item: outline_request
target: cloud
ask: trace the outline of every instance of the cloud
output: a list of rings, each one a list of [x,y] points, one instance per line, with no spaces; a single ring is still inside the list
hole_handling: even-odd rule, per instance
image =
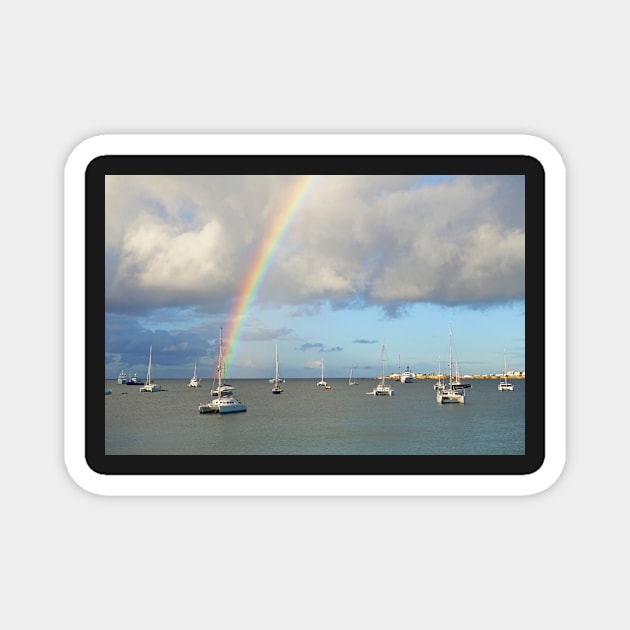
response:
[[[315,348],[321,350],[319,351],[323,351],[324,345],[321,343],[305,343],[300,346],[297,349],[301,351],[307,351],[311,350]]]
[[[378,340],[359,339],[355,339],[354,341],[353,339],[353,343],[362,344],[374,344],[378,343]]]
[[[524,177],[515,176],[461,176],[429,180],[410,176],[322,176],[280,240],[273,243],[273,257],[255,300],[270,307],[289,306],[295,315],[314,313],[326,302],[333,308],[379,306],[387,317],[400,317],[410,303],[478,306],[524,299]],[[209,315],[229,312],[248,275],[271,221],[283,207],[290,176],[108,176],[106,186],[106,310],[121,314],[192,305]]]

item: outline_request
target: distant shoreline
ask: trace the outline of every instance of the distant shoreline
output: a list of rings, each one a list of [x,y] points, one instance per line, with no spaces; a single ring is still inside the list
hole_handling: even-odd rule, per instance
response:
[[[460,376],[460,379],[465,380],[500,380],[506,377],[503,375],[467,375],[465,376]],[[423,374],[424,375],[416,375],[413,380],[437,380],[439,375],[433,374],[427,375]],[[525,374],[508,374],[508,380],[525,380]],[[384,378],[387,380],[392,380],[396,381],[400,380],[400,375],[391,375]],[[448,379],[448,374],[441,374],[441,379]],[[380,380],[377,376],[372,379]]]

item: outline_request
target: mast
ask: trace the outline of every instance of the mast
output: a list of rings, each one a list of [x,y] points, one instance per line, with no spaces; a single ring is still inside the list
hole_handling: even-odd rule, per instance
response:
[[[504,347],[504,381],[506,385],[507,383],[507,366],[506,351]]]
[[[222,373],[221,375],[222,369],[222,328],[220,328],[219,349],[218,373],[218,387],[217,391],[220,398],[221,393],[222,379]]]
[[[150,349],[149,358],[147,376],[146,380],[146,384],[149,385],[151,384],[150,376],[151,372],[152,352],[152,346],[151,344]]]
[[[381,383],[383,386],[385,381],[384,370],[384,343],[382,345],[381,360],[382,370]]]
[[[449,384],[452,389],[452,329],[450,325],[449,326]]]

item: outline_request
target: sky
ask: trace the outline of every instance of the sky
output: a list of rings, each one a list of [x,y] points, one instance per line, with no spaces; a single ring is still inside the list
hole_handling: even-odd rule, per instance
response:
[[[275,349],[277,344],[281,378],[321,378],[322,360],[326,378],[347,377],[351,368],[355,378],[371,378],[409,368],[420,374],[447,370],[451,329],[453,354],[463,375],[502,373],[505,353],[509,370],[525,371],[525,185],[524,176],[294,175],[107,175],[106,180],[105,378],[115,378],[122,369],[145,377],[150,345],[152,349],[152,378],[190,378],[196,361],[198,377],[211,381],[216,371],[219,334],[222,329],[228,378],[272,378],[275,372]]]

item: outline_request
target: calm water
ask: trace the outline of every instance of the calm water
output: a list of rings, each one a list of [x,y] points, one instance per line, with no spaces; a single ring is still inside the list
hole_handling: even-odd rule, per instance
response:
[[[333,389],[327,390],[316,386],[317,379],[287,380],[280,395],[271,395],[271,384],[266,380],[230,380],[237,398],[248,405],[247,412],[234,414],[199,414],[197,405],[210,401],[211,381],[204,381],[201,388],[189,388],[186,380],[158,380],[164,391],[153,393],[140,392],[138,387],[122,385],[110,380],[105,382],[106,389],[113,389],[105,398],[106,455],[175,455],[222,454],[226,455],[339,454],[357,455],[460,454],[491,454],[524,455],[525,407],[525,380],[514,380],[514,392],[498,392],[496,380],[473,380],[464,404],[437,404],[432,379],[408,384],[390,382],[396,393],[391,397],[367,396],[377,381],[364,379],[356,386],[349,386],[346,379],[326,379]]]

